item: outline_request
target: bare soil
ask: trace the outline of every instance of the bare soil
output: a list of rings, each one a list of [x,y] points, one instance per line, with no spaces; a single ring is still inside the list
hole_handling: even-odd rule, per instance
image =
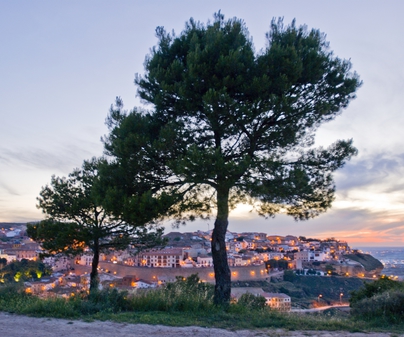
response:
[[[131,324],[95,321],[90,323],[77,320],[72,320],[48,318],[36,318],[0,312],[0,337],[60,337],[75,336],[85,337],[89,336],[104,337],[144,337],[157,336],[172,337],[176,336],[189,337],[261,337],[265,336],[278,337],[284,336],[293,337],[305,337],[309,336],[316,337],[397,337],[404,337],[404,335],[400,335],[387,333],[355,333],[343,332],[313,331],[289,331],[281,329],[265,329],[233,331],[213,328],[191,327],[170,327],[159,325]]]

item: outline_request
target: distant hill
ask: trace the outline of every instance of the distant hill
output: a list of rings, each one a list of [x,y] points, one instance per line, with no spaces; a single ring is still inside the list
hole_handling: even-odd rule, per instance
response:
[[[26,226],[27,222],[22,223],[6,222],[0,222],[0,229],[4,228],[5,229],[16,228],[20,228],[24,226]]]
[[[376,270],[382,270],[384,267],[382,263],[378,260],[372,256],[368,254],[359,253],[355,253],[353,254],[349,254],[345,255],[345,257],[362,264],[365,269],[365,271],[370,272]]]

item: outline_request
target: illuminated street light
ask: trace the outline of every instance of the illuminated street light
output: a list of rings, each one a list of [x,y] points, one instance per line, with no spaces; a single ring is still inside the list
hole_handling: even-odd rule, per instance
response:
[[[342,299],[343,293],[340,293],[340,303],[342,306]]]
[[[318,304],[320,302],[320,298],[322,298],[322,294],[319,294],[318,297]]]

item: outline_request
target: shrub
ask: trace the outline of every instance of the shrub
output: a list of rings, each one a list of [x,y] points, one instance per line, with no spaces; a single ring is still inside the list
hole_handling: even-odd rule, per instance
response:
[[[192,275],[186,279],[181,277],[174,282],[168,284],[160,289],[140,291],[134,295],[130,295],[125,291],[119,291],[115,288],[91,292],[91,295],[76,296],[69,299],[57,299],[53,298],[43,299],[25,293],[23,288],[17,285],[9,286],[0,286],[0,310],[29,314],[59,317],[73,317],[81,315],[90,315],[98,313],[114,313],[134,311],[197,312],[207,312],[212,313],[217,309],[213,303],[214,286],[206,283],[201,283],[197,275]]]
[[[16,283],[31,279],[39,279],[45,275],[50,275],[51,271],[50,268],[43,263],[39,261],[35,261],[24,259],[20,261],[15,261],[7,264],[3,266],[0,278],[1,283],[9,284]]]
[[[135,310],[148,311],[184,311],[213,310],[213,302],[214,286],[207,283],[202,283],[197,275],[193,274],[187,278],[179,277],[178,276],[175,282],[166,284],[164,287],[151,291],[144,292],[131,297],[132,306]]]
[[[378,280],[373,282],[365,283],[363,288],[360,289],[351,293],[350,304],[351,306],[357,302],[361,301],[361,300],[366,298],[370,298],[378,294],[380,294],[389,290],[399,290],[404,291],[404,283],[392,280],[385,276],[383,276]]]
[[[250,293],[246,293],[242,295],[241,296],[238,301],[238,305],[240,305],[248,309],[261,309],[265,308],[266,304],[266,298],[260,295],[254,295]]]
[[[400,291],[385,291],[385,292],[375,295],[369,298],[364,298],[351,305],[351,314],[355,317],[368,321],[375,321],[377,322],[399,324],[404,320],[404,292]]]
[[[352,292],[350,302],[351,310],[351,314],[355,317],[365,320],[386,323],[401,323],[404,319],[404,285],[402,282],[394,281],[383,275],[380,279],[374,282],[365,283],[363,288]]]
[[[80,311],[84,314],[92,313],[101,311],[108,312],[114,312],[127,311],[131,309],[131,304],[128,298],[128,292],[124,291],[119,291],[116,289],[107,289],[100,291],[95,291],[91,292],[89,296],[87,301],[80,301]]]
[[[296,279],[296,275],[294,271],[290,270],[286,270],[284,271],[283,280],[286,281],[292,282]]]

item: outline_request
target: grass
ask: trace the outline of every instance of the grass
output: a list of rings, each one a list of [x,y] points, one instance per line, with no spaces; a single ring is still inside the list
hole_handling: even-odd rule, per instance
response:
[[[127,323],[175,326],[194,326],[222,328],[231,330],[250,329],[280,328],[288,330],[316,330],[337,331],[341,330],[353,332],[364,331],[379,331],[400,333],[404,331],[404,322],[392,325],[384,321],[371,320],[365,321],[354,319],[335,310],[313,314],[279,313],[265,309],[255,309],[241,304],[232,304],[226,309],[214,306],[212,301],[213,291],[212,286],[197,282],[197,278],[192,280],[178,280],[164,288],[153,291],[144,292],[134,296],[130,296],[125,292],[119,292],[115,290],[102,291],[87,297],[77,296],[68,300],[53,298],[43,299],[26,294],[17,288],[9,287],[0,287],[0,311],[40,317],[50,317],[70,319],[81,319],[88,322],[97,320]]]

